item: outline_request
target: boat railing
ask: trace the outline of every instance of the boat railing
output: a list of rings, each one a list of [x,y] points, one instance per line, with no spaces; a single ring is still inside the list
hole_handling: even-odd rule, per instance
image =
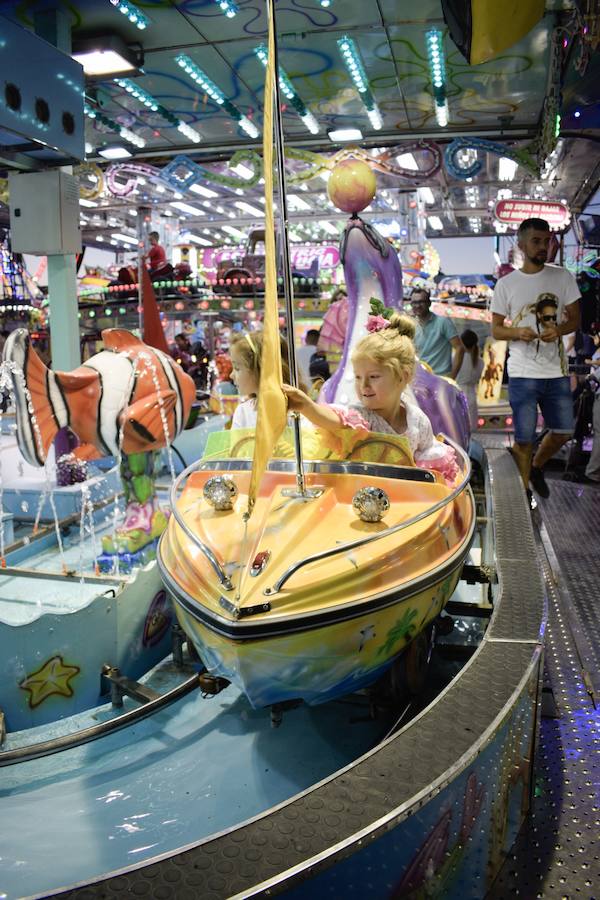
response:
[[[446,436],[445,441],[453,448],[463,463],[463,477],[457,486],[444,498],[420,513],[404,521],[379,532],[357,540],[343,543],[327,550],[304,558],[295,562],[285,571],[272,588],[266,588],[264,593],[270,596],[279,592],[291,576],[306,565],[361,547],[407,528],[436,513],[454,501],[469,483],[471,472],[471,465],[469,457],[461,447]],[[233,590],[233,584],[214,553],[187,525],[177,508],[177,494],[183,481],[195,471],[200,470],[207,464],[207,460],[199,460],[184,470],[174,481],[170,493],[170,502],[172,513],[177,524],[191,541],[205,556],[225,590]],[[240,465],[240,460],[230,460],[233,468]],[[373,467],[365,464],[365,469]]]
[[[360,539],[339,544],[332,548],[306,557],[293,563],[281,576],[275,583],[272,588],[266,588],[264,593],[270,596],[279,592],[292,575],[305,566],[351,550],[357,549],[401,531],[436,513],[451,503],[468,485],[471,474],[471,464],[468,456],[463,449],[449,438],[445,437],[445,441],[452,446],[463,462],[463,477],[457,486],[446,497],[419,513],[402,522],[376,533]]]
[[[220,564],[216,556],[208,545],[201,541],[192,531],[179,513],[176,506],[177,496],[177,492],[183,480],[188,478],[190,474],[201,466],[202,459],[183,470],[173,483],[170,493],[170,501],[171,513],[174,517],[178,525],[186,535],[198,548],[206,558],[217,576],[222,586],[227,590],[233,590],[233,585],[229,577]]]

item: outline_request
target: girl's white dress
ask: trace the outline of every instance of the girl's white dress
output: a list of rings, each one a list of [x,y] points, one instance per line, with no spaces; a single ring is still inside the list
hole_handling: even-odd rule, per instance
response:
[[[405,432],[396,432],[381,416],[359,404],[348,407],[334,405],[330,407],[336,412],[342,425],[353,428],[361,428],[367,431],[389,434],[399,434],[407,438],[416,464],[420,467],[440,471],[451,485],[459,472],[454,449],[435,438],[430,421],[424,412],[403,393],[402,401],[406,411],[407,425]],[[240,403],[234,413],[232,420],[232,429],[241,428],[255,428],[257,416],[256,398],[248,398]]]
[[[363,428],[369,431],[390,434],[398,434],[407,438],[417,467],[439,470],[448,482],[452,483],[459,471],[455,452],[452,447],[436,439],[430,421],[425,413],[403,393],[401,399],[406,411],[407,426],[404,432],[396,432],[389,423],[376,413],[366,408],[361,404],[355,404],[349,407],[343,407],[335,405],[331,407],[339,417],[341,424],[355,428]]]
[[[255,397],[250,397],[240,402],[233,413],[231,429],[253,428],[256,426],[257,416],[257,402]]]

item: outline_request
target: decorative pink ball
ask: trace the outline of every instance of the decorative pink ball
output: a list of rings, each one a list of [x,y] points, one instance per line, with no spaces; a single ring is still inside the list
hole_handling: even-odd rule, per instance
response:
[[[363,210],[369,205],[376,193],[376,180],[374,172],[366,162],[355,159],[348,159],[337,164],[331,173],[328,183],[328,195],[333,204],[343,212],[352,213],[357,213]]]

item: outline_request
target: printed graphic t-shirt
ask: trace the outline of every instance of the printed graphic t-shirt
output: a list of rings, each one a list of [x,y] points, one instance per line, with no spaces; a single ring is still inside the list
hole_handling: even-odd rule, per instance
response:
[[[538,274],[526,274],[517,270],[502,278],[496,284],[490,310],[510,319],[513,327],[529,327],[541,335],[546,324],[535,315],[536,304],[542,300],[556,303],[557,325],[565,320],[565,307],[579,299],[580,293],[575,278],[565,269],[552,265],[546,265]],[[532,378],[553,378],[569,374],[561,338],[554,342],[535,340],[531,342],[511,341],[508,371],[509,377]],[[547,311],[551,314],[555,311],[550,306]]]

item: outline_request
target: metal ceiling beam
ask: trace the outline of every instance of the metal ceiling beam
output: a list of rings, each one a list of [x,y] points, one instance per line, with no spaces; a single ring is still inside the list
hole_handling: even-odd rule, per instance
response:
[[[360,147],[367,148],[383,146],[396,146],[400,148],[403,142],[410,143],[419,140],[427,140],[447,142],[457,137],[473,136],[497,140],[525,140],[534,138],[537,132],[535,127],[523,125],[507,127],[503,129],[497,126],[476,127],[472,129],[453,130],[449,129],[442,133],[438,130],[412,130],[405,133],[396,130],[365,136],[360,142]],[[236,151],[252,149],[259,151],[261,146],[256,142],[242,139],[220,144],[204,145],[201,150],[196,146],[191,147],[189,143],[143,149],[138,153],[134,153],[132,161],[139,161],[185,154],[196,160],[206,162],[216,162],[225,160]],[[323,136],[288,136],[286,142],[288,146],[310,149],[316,152],[334,152],[351,145],[342,145],[324,141]],[[99,155],[88,157],[88,161],[105,162]]]

